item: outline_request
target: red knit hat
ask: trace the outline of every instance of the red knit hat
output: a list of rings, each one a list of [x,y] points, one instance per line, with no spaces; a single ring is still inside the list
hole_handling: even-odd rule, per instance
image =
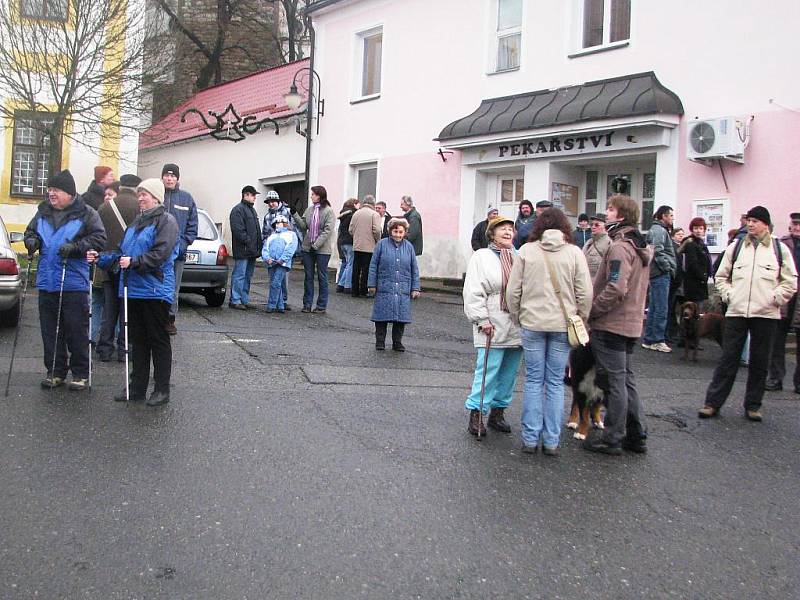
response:
[[[707,228],[707,225],[705,220],[701,217],[695,217],[690,221],[689,228],[690,232],[694,227],[702,226],[703,228]]]
[[[107,174],[113,170],[113,169],[107,166],[96,166],[94,169],[94,179],[96,183],[100,183],[100,182]]]

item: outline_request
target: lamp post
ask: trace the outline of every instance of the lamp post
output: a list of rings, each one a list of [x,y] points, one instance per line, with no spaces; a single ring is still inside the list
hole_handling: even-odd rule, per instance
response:
[[[315,54],[315,34],[310,15],[305,16],[305,26],[309,33],[310,50],[310,59],[309,66],[300,68],[295,74],[288,93],[284,94],[284,99],[288,107],[294,110],[300,107],[303,97],[298,91],[298,83],[307,94],[306,101],[306,128],[302,130],[298,121],[296,132],[305,137],[306,145],[304,175],[304,192],[302,208],[307,206],[310,184],[310,168],[312,133],[311,125],[314,118],[314,106],[316,102],[316,134],[319,135],[319,118],[324,116],[324,99],[320,98],[321,86],[321,80],[319,74],[314,70]],[[303,85],[303,78],[297,79],[303,73],[308,73],[307,85]],[[315,94],[314,81],[316,76],[317,89]]]

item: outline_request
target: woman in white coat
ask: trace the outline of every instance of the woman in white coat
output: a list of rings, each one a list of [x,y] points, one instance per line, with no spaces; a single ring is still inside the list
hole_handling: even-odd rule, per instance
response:
[[[477,349],[476,367],[471,391],[464,405],[470,412],[468,430],[472,435],[477,435],[480,427],[481,437],[487,433],[481,422],[479,410],[487,337],[491,338],[486,371],[485,395],[483,405],[484,413],[489,412],[488,427],[508,434],[512,430],[504,418],[504,412],[511,401],[522,354],[520,330],[512,321],[505,299],[505,291],[515,254],[513,243],[515,230],[513,220],[503,217],[496,217],[487,224],[486,235],[490,243],[488,248],[479,249],[473,254],[469,263],[463,289],[464,312],[473,325],[474,345]]]

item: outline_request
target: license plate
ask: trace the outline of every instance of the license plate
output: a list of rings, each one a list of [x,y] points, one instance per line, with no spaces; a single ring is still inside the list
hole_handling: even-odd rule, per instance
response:
[[[199,263],[199,253],[195,252],[187,252],[185,256],[185,262],[188,264],[195,264]]]

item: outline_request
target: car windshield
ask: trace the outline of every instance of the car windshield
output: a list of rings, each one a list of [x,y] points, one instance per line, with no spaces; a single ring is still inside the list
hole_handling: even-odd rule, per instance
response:
[[[215,240],[218,236],[216,226],[206,214],[202,213],[198,213],[198,233],[196,239],[203,240]]]

